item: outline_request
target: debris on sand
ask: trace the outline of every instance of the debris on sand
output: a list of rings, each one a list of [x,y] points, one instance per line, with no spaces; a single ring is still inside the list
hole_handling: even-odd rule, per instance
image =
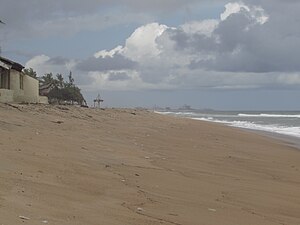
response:
[[[21,216],[20,214],[19,218],[23,220],[30,220],[30,218],[25,216]]]

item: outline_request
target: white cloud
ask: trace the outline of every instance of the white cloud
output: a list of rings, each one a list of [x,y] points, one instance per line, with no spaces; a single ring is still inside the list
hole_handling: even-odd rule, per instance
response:
[[[169,27],[163,24],[151,23],[138,27],[126,40],[124,46],[118,46],[114,49],[98,51],[88,59],[79,61],[69,60],[63,63],[44,55],[38,56],[27,62],[26,67],[32,67],[41,73],[58,71],[62,73],[72,70],[74,74],[81,74],[79,82],[84,90],[124,90],[173,89],[179,88],[184,89],[210,88],[217,89],[240,89],[300,85],[300,79],[299,75],[300,67],[296,59],[300,58],[299,35],[296,31],[288,29],[284,32],[273,28],[277,25],[262,7],[238,2],[240,3],[228,3],[225,7],[225,11],[221,15],[219,20],[211,20],[191,21],[177,27]],[[286,39],[286,34],[292,35],[293,38]],[[293,57],[289,57],[289,53],[293,53]]]
[[[121,55],[131,60],[141,63],[145,62],[145,61],[157,58],[161,52],[157,43],[156,39],[162,35],[164,31],[168,28],[168,26],[155,23],[151,23],[137,28],[126,41],[125,46],[118,46],[111,50],[102,50],[95,53],[94,57],[98,58],[113,57],[117,54]]]
[[[116,54],[122,53],[123,51],[123,46],[120,45],[115,48],[109,51],[105,50],[102,50],[95,53],[94,56],[95,58],[99,58],[112,57]]]
[[[220,16],[221,21],[223,21],[233,14],[242,13],[240,12],[244,11],[248,12],[251,18],[257,21],[257,23],[263,24],[267,22],[269,17],[265,12],[263,8],[259,6],[249,6],[245,4],[242,2],[232,2],[234,3],[229,3],[225,5],[225,10]]]
[[[191,34],[201,34],[210,37],[218,25],[220,21],[211,19],[212,20],[195,21],[189,22],[182,25],[181,28],[182,28],[184,32]]]
[[[58,58],[57,60],[54,58],[50,58],[49,56],[43,55],[38,55],[40,56],[36,56],[31,59],[25,64],[25,68],[32,68],[37,72],[38,76],[43,76],[44,74],[52,72],[55,76],[58,73],[65,74],[65,75],[69,73],[74,68],[76,64],[76,60],[66,60]],[[58,61],[60,62],[54,62],[54,60]]]
[[[137,90],[162,90],[175,89],[177,86],[172,85],[167,83],[153,84],[145,82],[142,80],[138,71],[128,70],[121,70],[117,73],[122,73],[127,75],[126,79],[111,80],[110,78],[111,74],[112,71],[102,72],[89,72],[86,76],[92,78],[93,82],[89,84],[85,85],[80,85],[80,87],[89,92],[91,92],[99,90],[108,90],[125,91],[132,90],[130,91]]]
[[[144,59],[149,59],[157,57],[161,52],[156,42],[157,37],[161,36],[161,35],[168,27],[165,25],[161,25],[157,23],[152,23],[141,27],[137,28],[127,40],[123,51],[123,55],[131,59],[132,60],[140,62],[146,60]]]
[[[38,69],[37,67],[40,65],[44,64],[46,62],[50,59],[50,57],[45,55],[38,55],[40,56],[36,56],[31,59],[27,62],[25,66],[26,68],[30,68],[30,67]]]
[[[235,2],[233,3],[229,3],[225,5],[225,11],[220,15],[220,19],[223,21],[227,19],[230,15],[238,13],[242,10],[245,10],[249,12],[250,10],[250,8],[243,3],[241,2]]]

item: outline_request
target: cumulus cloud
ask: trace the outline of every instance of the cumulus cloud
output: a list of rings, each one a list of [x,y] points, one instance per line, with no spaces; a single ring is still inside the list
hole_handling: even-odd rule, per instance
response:
[[[156,41],[157,37],[161,36],[162,33],[167,29],[167,25],[161,25],[157,23],[153,23],[142,26],[136,29],[133,33],[126,41],[125,48],[124,46],[123,53],[125,55],[129,58],[136,61],[141,61],[148,60],[154,58],[155,58],[160,54],[160,50],[157,45]]]
[[[112,56],[101,57],[95,58],[97,57],[92,57],[86,60],[82,61],[77,64],[77,69],[83,71],[107,71],[116,70],[133,69],[135,68],[137,63],[129,59],[124,57],[125,56],[118,54],[116,54],[111,57]]]
[[[296,11],[293,7],[300,9],[300,4],[290,1],[287,5],[296,16],[288,17],[280,14],[278,8],[267,6],[263,0],[256,0],[254,5],[250,0],[243,2],[233,2],[225,5],[224,10],[219,19],[199,20],[189,21],[177,27],[172,27],[157,23],[149,23],[139,27],[125,40],[125,44],[112,49],[103,49],[97,52],[90,58],[78,61],[70,60],[56,60],[41,56],[32,59],[28,64],[39,68],[39,65],[50,66],[64,66],[66,70],[71,68],[83,77],[93,82],[89,84],[85,83],[84,87],[90,89],[100,88],[105,89],[129,90],[136,89],[174,89],[178,88],[187,89],[207,88],[222,89],[277,87],[285,87],[299,85],[300,67],[298,60],[300,56],[300,31],[296,28],[298,24],[296,15]]]
[[[122,81],[129,80],[130,78],[130,76],[125,72],[110,72],[108,80],[111,81]]]
[[[193,21],[183,24],[181,27],[184,32],[188,34],[195,34],[204,35],[208,37],[211,37],[212,34],[214,30],[215,30],[219,23],[219,22],[220,21],[211,19],[209,20],[197,21]]]
[[[268,16],[266,15],[264,10],[262,7],[258,6],[251,6],[253,7],[243,4],[245,3],[239,2],[235,2],[233,3],[229,3],[225,5],[225,10],[220,16],[221,20],[223,21],[225,20],[231,15],[239,13],[242,11],[244,11],[248,13],[248,16],[255,20],[256,20],[257,23],[263,24],[268,21]]]
[[[278,72],[295,72],[300,70],[299,64],[295,61],[299,56],[300,43],[299,40],[299,32],[292,28],[288,28],[283,27],[279,30],[277,20],[274,15],[270,15],[259,6],[249,6],[242,3],[231,3],[226,5],[225,12],[221,15],[221,19],[212,31],[209,36],[198,33],[191,33],[181,29],[167,31],[171,41],[175,42],[175,48],[179,50],[183,53],[188,52],[190,56],[194,53],[195,57],[190,62],[190,69],[203,69],[211,71],[238,72],[253,72],[257,73]]]
[[[37,72],[38,76],[42,76],[47,73],[51,72],[55,74],[58,73],[62,73],[66,74],[71,70],[73,69],[76,64],[76,60],[71,60],[59,57],[55,57],[51,58],[48,56],[44,55],[40,55],[34,57],[28,61],[25,65],[26,68],[33,68]]]

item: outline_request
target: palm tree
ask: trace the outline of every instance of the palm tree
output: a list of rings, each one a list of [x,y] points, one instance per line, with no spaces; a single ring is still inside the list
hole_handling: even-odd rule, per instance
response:
[[[49,73],[45,74],[45,75],[41,77],[43,83],[48,84],[49,83],[53,83],[54,80],[53,75],[52,73]]]
[[[63,88],[64,84],[64,79],[62,75],[63,74],[58,74],[56,75],[57,79],[58,83],[57,81],[59,88]]]
[[[23,71],[25,74],[34,78],[37,78],[37,74],[36,71],[35,71],[31,68],[27,69],[24,69]]]

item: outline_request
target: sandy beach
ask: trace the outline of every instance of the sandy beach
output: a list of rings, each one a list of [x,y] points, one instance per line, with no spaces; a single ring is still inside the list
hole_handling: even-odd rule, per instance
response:
[[[0,225],[30,224],[81,225],[210,225],[300,225],[300,150],[281,141],[243,130],[206,122],[165,116],[144,110],[124,109],[107,109],[103,110],[64,106],[30,105],[0,105]]]

